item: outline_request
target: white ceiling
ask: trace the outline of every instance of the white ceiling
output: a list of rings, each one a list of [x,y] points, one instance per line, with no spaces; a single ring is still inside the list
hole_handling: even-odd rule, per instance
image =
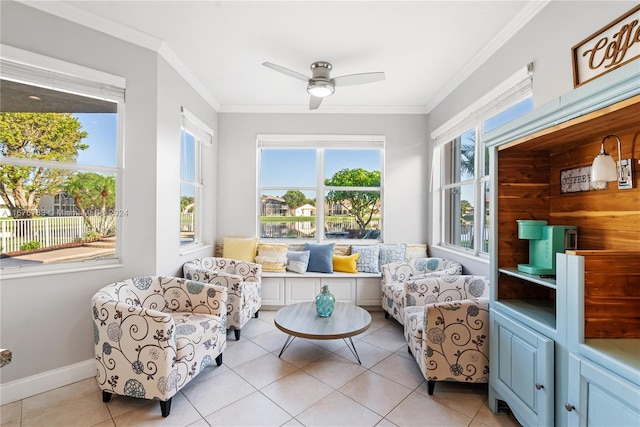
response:
[[[100,1],[24,2],[29,5],[155,50],[172,63],[217,110],[223,112],[307,112],[309,99],[304,82],[263,67],[261,63],[268,61],[310,76],[309,66],[313,61],[323,60],[333,64],[332,77],[363,72],[385,71],[385,81],[357,86],[337,87],[335,94],[325,99],[320,108],[312,113],[337,112],[428,113],[545,5],[546,1],[312,1],[148,1]]]

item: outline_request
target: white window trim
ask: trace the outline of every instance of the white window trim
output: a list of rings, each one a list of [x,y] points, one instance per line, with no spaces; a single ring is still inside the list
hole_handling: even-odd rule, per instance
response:
[[[284,149],[321,149],[316,161],[317,185],[313,187],[296,187],[301,190],[315,191],[317,200],[321,194],[324,201],[324,196],[322,191],[333,188],[319,184],[324,182],[323,170],[324,162],[324,149],[370,149],[381,150],[381,163],[380,167],[381,179],[379,190],[380,194],[380,203],[384,213],[384,157],[385,135],[342,135],[328,134],[324,135],[302,134],[258,134],[256,138],[257,152],[257,166],[256,183],[257,195],[256,199],[257,206],[256,229],[260,235],[260,228],[261,196],[260,191],[261,163],[261,148]],[[316,209],[316,224],[324,225],[324,209]],[[313,240],[321,243],[328,240],[324,238],[324,228],[318,229],[317,237]],[[341,187],[341,189],[358,190],[371,190],[371,188],[349,187]],[[384,237],[384,218],[380,218],[380,234]],[[298,241],[301,239],[272,239],[276,241]],[[269,187],[278,190],[287,190],[291,188]],[[365,243],[375,243],[370,241],[359,241]],[[359,240],[349,240],[350,244]]]
[[[214,135],[214,131],[207,125],[185,107],[181,107],[182,119],[182,129],[194,136],[196,145],[194,155],[196,160],[195,167],[195,192],[194,197],[196,201],[195,223],[194,224],[194,241],[185,245],[180,244],[180,255],[185,255],[208,245],[206,244],[204,236],[204,218],[206,214],[205,201],[204,203],[206,183],[204,177],[204,150],[209,149],[213,147]]]
[[[98,166],[72,163],[37,161],[47,167],[66,168],[73,170],[83,170],[114,174],[116,178],[116,210],[121,210],[123,205],[124,162],[123,157],[126,78],[17,48],[0,43],[0,75],[2,79],[108,101],[117,103],[118,118],[117,127],[117,165],[113,167]],[[85,260],[57,263],[10,267],[0,267],[0,274],[3,279],[38,276],[121,266],[124,226],[123,216],[118,216],[115,221],[118,232],[116,242],[116,257],[102,260]],[[2,162],[8,164],[21,164],[23,159],[3,157]]]
[[[482,199],[481,189],[484,182],[491,182],[490,174],[485,176],[480,168],[484,165],[484,148],[482,123],[487,120],[532,95],[533,77],[533,64],[529,63],[517,71],[476,101],[440,126],[431,133],[431,137],[433,146],[430,185],[431,196],[434,215],[432,226],[432,232],[434,245],[456,252],[483,259],[489,258],[490,254],[481,251],[482,245],[477,245],[472,249],[467,249],[445,242],[447,219],[443,215],[443,191],[453,186],[444,184],[443,170],[442,166],[443,150],[445,145],[472,128],[476,128],[475,178],[461,183],[455,183],[456,188],[465,183],[473,183],[476,205],[474,223],[479,225],[483,223],[478,220],[484,212],[484,208],[480,206]],[[474,230],[475,241],[480,243],[482,235],[482,227],[478,226]]]

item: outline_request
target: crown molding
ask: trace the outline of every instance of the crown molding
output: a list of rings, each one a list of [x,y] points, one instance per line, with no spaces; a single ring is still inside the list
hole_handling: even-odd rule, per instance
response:
[[[218,111],[221,113],[263,113],[268,114],[272,113],[299,114],[384,114],[388,115],[397,114],[404,114],[402,115],[414,114],[418,115],[423,114],[427,114],[426,108],[422,106],[398,106],[394,107],[386,106],[323,106],[316,110],[309,110],[308,105],[256,105],[252,106],[240,105],[222,105]]]
[[[27,0],[15,0],[24,5],[72,22],[120,39],[144,48],[154,51],[158,51],[163,43],[161,39],[155,37],[127,26],[111,21],[89,12],[77,8],[68,3],[56,0],[35,2]]]
[[[425,110],[429,113],[487,61],[493,55],[545,7],[553,0],[535,0],[530,2],[499,32],[493,38],[486,46],[482,49],[446,84],[429,101],[425,106]]]
[[[109,20],[89,12],[77,8],[65,2],[56,0],[50,1],[34,2],[27,0],[17,0],[18,2],[27,6],[100,32],[146,49],[156,52],[184,78],[205,100],[214,110],[219,111],[221,107],[217,100],[206,87],[178,57],[175,53],[163,40],[127,26]]]

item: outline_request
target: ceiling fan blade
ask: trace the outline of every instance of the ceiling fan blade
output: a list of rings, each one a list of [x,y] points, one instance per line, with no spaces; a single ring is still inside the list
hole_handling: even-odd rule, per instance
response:
[[[312,110],[318,109],[321,103],[323,98],[319,97],[311,96],[309,105],[309,109]]]
[[[343,86],[363,84],[377,82],[385,79],[385,75],[384,72],[371,72],[369,73],[363,73],[340,76],[333,79],[335,86]]]
[[[311,79],[310,78],[302,74],[286,68],[269,62],[265,62],[261,64],[266,67],[274,70],[303,81],[307,82]]]

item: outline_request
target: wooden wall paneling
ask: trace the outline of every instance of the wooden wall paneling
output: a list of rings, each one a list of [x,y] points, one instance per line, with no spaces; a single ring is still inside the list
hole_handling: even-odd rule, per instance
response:
[[[498,152],[498,202],[497,219],[498,229],[496,234],[498,241],[498,265],[502,267],[513,267],[520,263],[528,263],[529,257],[529,242],[518,238],[517,220],[528,219],[549,220],[549,181],[548,152],[534,152],[518,150],[505,150]]]
[[[499,277],[498,292],[498,299],[542,299],[544,300],[555,299],[555,290],[551,288],[546,287],[505,274],[501,274]]]
[[[585,257],[585,300],[584,304],[585,330],[585,338],[640,338],[640,251],[576,251]]]

